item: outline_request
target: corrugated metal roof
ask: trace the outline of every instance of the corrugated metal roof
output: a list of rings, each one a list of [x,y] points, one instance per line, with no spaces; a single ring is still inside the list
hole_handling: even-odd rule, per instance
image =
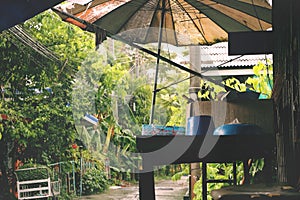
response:
[[[262,62],[266,62],[266,59],[272,61],[272,56],[271,54],[265,55],[266,54],[252,55],[245,55],[241,57],[239,56],[229,56],[228,53],[228,42],[221,42],[210,46],[201,46],[200,52],[201,56],[200,58],[201,60],[201,67],[204,68],[212,68],[216,67],[223,68],[230,68],[247,67],[251,67],[255,65],[260,61]]]

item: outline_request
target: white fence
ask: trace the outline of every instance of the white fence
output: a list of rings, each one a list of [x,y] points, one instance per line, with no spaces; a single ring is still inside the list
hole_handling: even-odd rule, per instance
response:
[[[40,199],[44,199],[53,196],[57,196],[60,194],[61,182],[60,180],[51,182],[51,180],[49,175],[48,173],[48,178],[43,179],[25,180],[18,180],[17,183],[17,188],[18,198],[19,200]],[[18,170],[16,171],[36,170],[36,168],[27,168],[29,169],[24,169]]]
[[[17,185],[18,197],[19,200],[34,199],[46,198],[50,196],[51,196],[51,185],[50,178],[46,179],[37,180],[23,181],[17,181]]]

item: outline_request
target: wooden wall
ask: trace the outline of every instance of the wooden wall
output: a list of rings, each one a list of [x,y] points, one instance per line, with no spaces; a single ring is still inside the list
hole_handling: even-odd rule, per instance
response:
[[[255,124],[262,128],[264,132],[270,134],[274,134],[274,115],[273,100],[254,100],[252,101],[240,101],[236,102],[216,101],[201,101],[192,103],[192,107],[193,107],[191,116],[204,115],[209,115],[213,117],[213,121],[216,128],[224,124],[232,123],[236,119],[241,123],[246,123]]]

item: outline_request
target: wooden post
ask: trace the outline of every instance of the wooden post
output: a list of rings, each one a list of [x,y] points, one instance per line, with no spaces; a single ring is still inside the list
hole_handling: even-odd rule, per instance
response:
[[[193,191],[195,183],[199,180],[201,173],[200,167],[200,163],[191,163],[190,166],[190,180],[189,187],[190,199],[194,199],[195,195]],[[201,71],[200,46],[193,46],[191,47],[190,48],[190,60],[191,64],[190,68],[195,71],[199,72]],[[200,84],[201,78],[195,76],[190,79],[190,84],[189,93],[190,97],[192,100],[197,101],[198,99],[198,93],[200,89]],[[192,111],[190,111],[189,116],[190,118],[192,115]]]
[[[275,102],[276,120],[276,127],[277,157],[278,181],[283,183],[287,183],[296,186],[300,187],[300,171],[298,170],[300,167],[300,113],[300,59],[300,25],[299,21],[300,17],[300,1],[296,0],[273,0],[272,7],[273,5],[273,24],[272,43],[267,43],[273,45],[274,78],[273,98]],[[239,44],[244,48],[249,48],[243,44]],[[257,42],[256,37],[252,38]],[[266,44],[264,40],[262,46]],[[253,49],[250,52],[254,54]],[[255,52],[261,52],[261,48],[260,50]],[[253,42],[248,41],[248,44]]]
[[[206,162],[202,162],[202,200],[207,200],[207,164]]]
[[[274,62],[274,73],[275,83],[273,95],[275,101],[277,116],[276,114],[277,131],[276,129],[277,143],[277,152],[278,174],[278,178],[280,182],[286,182],[295,186],[300,178],[300,158],[300,144],[299,140],[300,136],[299,129],[300,131],[300,84],[299,80],[300,76],[299,60],[300,56],[300,27],[299,23],[300,15],[300,2],[296,0],[287,0],[283,1],[279,0],[273,0],[273,21],[274,43],[274,54],[273,58]]]
[[[143,168],[141,172],[140,170],[139,177],[139,199],[142,200],[155,200],[155,190],[154,173],[154,169],[151,163],[151,159],[149,160],[148,161],[147,156],[143,156],[145,157],[142,157],[143,163]]]

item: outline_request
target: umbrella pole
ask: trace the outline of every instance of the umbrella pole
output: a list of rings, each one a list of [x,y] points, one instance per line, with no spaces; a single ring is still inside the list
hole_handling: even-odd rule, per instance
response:
[[[161,18],[159,30],[158,43],[158,50],[157,54],[156,67],[154,81],[153,91],[152,98],[151,111],[150,116],[150,120],[149,124],[153,124],[154,119],[155,105],[156,101],[157,85],[159,69],[160,55],[161,51],[162,35],[163,26],[164,22],[165,14],[165,0],[160,1],[162,2]]]

